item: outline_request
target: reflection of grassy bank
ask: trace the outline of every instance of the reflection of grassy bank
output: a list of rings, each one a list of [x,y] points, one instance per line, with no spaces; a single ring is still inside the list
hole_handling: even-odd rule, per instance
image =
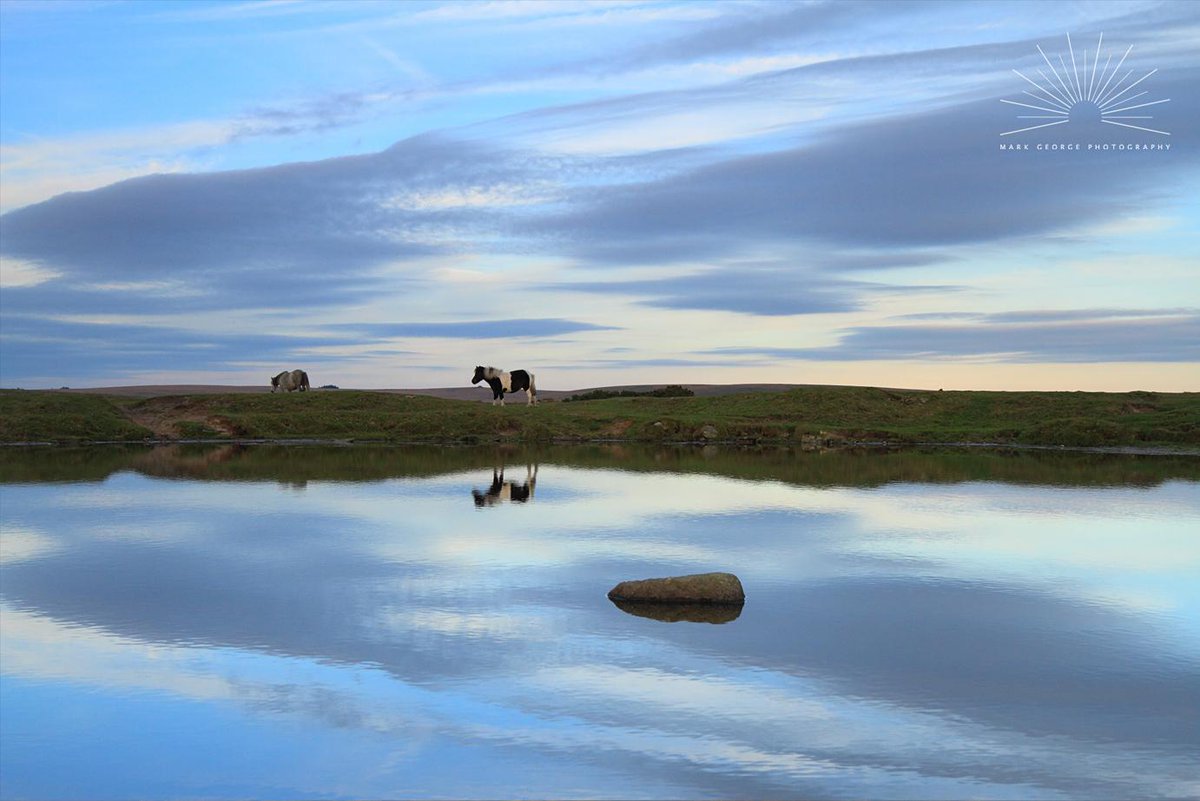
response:
[[[318,439],[393,442],[526,442],[620,440],[655,442],[706,441],[768,441],[814,447],[851,441],[926,442],[979,442],[1082,446],[1153,444],[1200,445],[1200,393],[1086,393],[901,391],[851,387],[806,387],[788,391],[685,398],[616,398],[579,403],[547,403],[528,409],[518,402],[503,408],[480,403],[360,391],[318,392],[285,395],[247,394],[174,396],[139,399],[29,391],[0,391],[0,441],[124,441],[150,438]]]
[[[487,483],[494,467],[507,465],[513,478],[523,478],[525,464],[553,464],[584,468],[714,475],[745,480],[767,480],[814,487],[874,487],[896,482],[944,483],[987,481],[1031,485],[1076,486],[1153,486],[1168,480],[1200,481],[1200,458],[1185,456],[1143,456],[1073,452],[966,449],[843,449],[819,452],[773,447],[740,448],[612,444],[608,445],[447,447],[441,446],[293,446],[265,445],[191,445],[8,449],[0,452],[0,483],[59,481],[100,481],[124,469],[154,477],[222,481],[274,481],[301,486],[310,481],[373,481],[468,473],[467,483]]]

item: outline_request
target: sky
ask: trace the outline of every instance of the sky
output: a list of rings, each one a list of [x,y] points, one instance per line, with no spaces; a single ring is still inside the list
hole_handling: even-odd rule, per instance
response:
[[[482,0],[478,2],[36,2],[0,0],[0,386],[32,388],[174,383],[263,384],[282,369],[306,368],[314,385],[369,388],[466,386],[475,364],[534,371],[543,390],[648,383],[819,383],[943,389],[1200,391],[1200,4],[1189,2],[717,2]]]

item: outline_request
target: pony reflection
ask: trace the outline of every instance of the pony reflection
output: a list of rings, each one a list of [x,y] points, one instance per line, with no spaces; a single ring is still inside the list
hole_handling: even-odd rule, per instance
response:
[[[506,502],[524,503],[533,499],[537,476],[537,465],[527,465],[527,475],[523,483],[505,479],[503,467],[494,468],[491,485],[485,492],[478,489],[472,489],[475,506],[479,508],[493,506]]]

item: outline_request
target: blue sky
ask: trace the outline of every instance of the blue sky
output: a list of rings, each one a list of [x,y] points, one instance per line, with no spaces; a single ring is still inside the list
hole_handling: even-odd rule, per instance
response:
[[[1200,349],[1199,247],[1200,6],[1186,2],[507,2],[0,2],[0,276],[3,280],[0,385],[32,387],[191,382],[259,384],[283,368],[305,367],[317,385],[416,387],[464,385],[475,363],[535,370],[544,389],[647,382],[778,382],[1001,389],[1196,390]],[[1090,97],[1118,117],[1102,125]]]

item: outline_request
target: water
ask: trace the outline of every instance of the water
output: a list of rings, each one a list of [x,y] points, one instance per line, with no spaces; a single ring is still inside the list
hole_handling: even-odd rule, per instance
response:
[[[0,645],[0,794],[5,798],[494,798],[569,797],[1180,798],[1200,796],[1200,459],[1053,453],[763,453],[586,448],[521,450],[254,447],[0,451],[2,641]],[[712,570],[736,572],[747,589],[746,606],[723,623],[660,620],[622,612],[604,596],[620,580]]]

